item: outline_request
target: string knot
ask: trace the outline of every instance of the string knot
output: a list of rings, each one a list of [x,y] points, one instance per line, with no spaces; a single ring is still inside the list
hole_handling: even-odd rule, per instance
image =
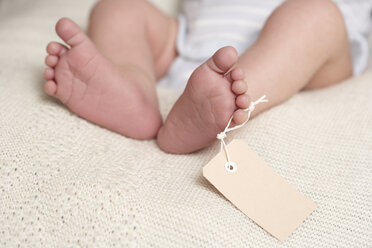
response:
[[[217,139],[222,140],[225,138],[226,138],[226,134],[224,131],[217,134]]]
[[[248,106],[248,111],[253,112],[255,109],[255,104],[252,102],[251,101],[249,108]]]

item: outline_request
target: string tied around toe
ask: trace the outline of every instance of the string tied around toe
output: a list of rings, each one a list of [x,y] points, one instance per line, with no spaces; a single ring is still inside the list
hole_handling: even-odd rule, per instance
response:
[[[225,138],[226,138],[226,133],[224,132],[220,132],[222,133],[217,134],[217,139],[222,140]]]
[[[233,117],[234,116],[231,116],[225,128],[222,132],[218,133],[216,138],[220,140],[221,142],[220,150],[222,151],[222,148],[224,151],[226,156],[227,162],[225,166],[228,171],[232,172],[236,170],[236,165],[231,161],[229,152],[227,148],[227,146],[224,140],[227,136],[226,134],[231,131],[238,129],[242,127],[249,121],[251,114],[255,109],[255,106],[260,103],[268,102],[268,100],[265,95],[264,95],[257,100],[251,102],[248,108],[242,110],[248,112],[248,116],[246,121],[239,125],[237,125],[233,127],[229,127],[232,121]]]
[[[255,109],[255,105],[251,103],[249,107],[248,108],[247,107],[248,111],[253,112]]]

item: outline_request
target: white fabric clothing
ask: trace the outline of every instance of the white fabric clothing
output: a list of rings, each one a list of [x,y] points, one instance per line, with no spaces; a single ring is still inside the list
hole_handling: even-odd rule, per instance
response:
[[[161,80],[160,85],[182,90],[193,70],[221,47],[229,45],[235,47],[240,54],[244,52],[257,38],[266,20],[277,6],[278,7],[283,1],[281,0],[267,0],[263,1],[255,0],[189,0],[183,2],[183,13],[179,17],[179,31],[177,45],[179,56],[172,65],[170,69],[166,80]],[[335,0],[344,16],[350,42],[353,64],[353,69],[354,75],[359,75],[364,71],[368,63],[368,57],[369,53],[367,37],[371,22],[372,0]]]

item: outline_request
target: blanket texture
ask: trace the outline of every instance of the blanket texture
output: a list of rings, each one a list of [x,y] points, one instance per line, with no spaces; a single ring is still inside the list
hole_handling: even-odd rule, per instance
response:
[[[154,140],[140,141],[129,139],[92,124],[74,115],[61,104],[42,92],[42,75],[46,43],[57,38],[54,32],[54,24],[60,16],[69,16],[85,27],[88,12],[94,1],[0,0],[0,243],[0,247],[226,247],[372,247],[372,71],[329,88],[299,93],[286,102],[264,113],[252,120],[243,128],[228,135],[245,141],[278,173],[296,188],[317,203],[317,210],[282,244],[269,235],[226,200],[202,175],[202,168],[219,150],[218,142],[206,149],[189,155],[170,155],[159,150]],[[161,112],[165,117],[179,93],[159,88]]]

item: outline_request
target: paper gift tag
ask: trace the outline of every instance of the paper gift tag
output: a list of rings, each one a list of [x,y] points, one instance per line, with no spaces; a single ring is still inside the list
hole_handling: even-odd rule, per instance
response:
[[[236,167],[225,168],[226,158],[223,150],[218,154],[203,168],[203,175],[211,183],[230,201],[240,210],[256,223],[272,235],[281,241],[283,241],[299,226],[316,207],[315,203],[298,191],[288,183],[263,161],[258,156],[246,143],[240,140],[234,140],[227,146],[231,159],[235,164]]]

